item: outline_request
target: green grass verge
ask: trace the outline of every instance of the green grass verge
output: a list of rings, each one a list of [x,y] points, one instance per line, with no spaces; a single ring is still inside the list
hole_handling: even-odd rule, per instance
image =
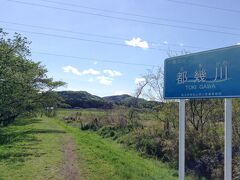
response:
[[[104,139],[98,135],[92,132],[82,131],[75,127],[68,126],[62,122],[59,123],[76,139],[78,151],[80,162],[81,175],[87,179],[135,179],[139,180],[144,179],[156,179],[167,180],[178,179],[176,171],[170,168],[166,165],[156,160],[144,158],[139,156],[136,152],[131,150],[127,150],[119,144],[108,139]]]
[[[33,119],[19,119],[13,124],[7,127],[0,128],[0,179],[18,180],[22,179],[26,180],[35,179],[63,179],[61,173],[62,166],[63,160],[63,140],[65,133],[63,128],[59,126],[56,122],[52,120],[32,118]]]
[[[18,119],[14,124],[4,128],[0,128],[0,179],[25,179],[63,179],[63,174],[62,170],[63,164],[63,148],[64,138],[67,136],[71,136],[76,143],[77,153],[79,160],[79,168],[82,179],[135,179],[156,179],[167,180],[178,179],[177,172],[159,161],[142,157],[132,150],[127,150],[120,145],[108,139],[104,139],[95,133],[92,132],[82,131],[75,127],[70,126],[57,119],[46,118],[38,119]]]

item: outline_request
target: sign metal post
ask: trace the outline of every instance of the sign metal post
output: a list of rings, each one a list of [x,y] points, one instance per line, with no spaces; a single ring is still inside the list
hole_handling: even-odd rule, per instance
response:
[[[184,180],[185,174],[185,100],[181,99],[179,103],[179,180]]]
[[[225,136],[225,144],[224,161],[224,179],[227,180],[232,180],[232,99],[230,98],[226,98],[225,101]]]

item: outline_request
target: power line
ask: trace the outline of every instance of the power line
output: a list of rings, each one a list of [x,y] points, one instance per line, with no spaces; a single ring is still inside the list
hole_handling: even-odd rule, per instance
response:
[[[207,26],[205,27],[221,28],[231,30],[240,30],[240,28],[234,27],[230,27],[226,26],[216,25],[201,23],[194,22],[188,21],[177,20],[173,19],[156,17],[144,15],[132,13],[124,12],[120,11],[116,11],[105,9],[101,9],[93,7],[85,6],[77,4],[61,2],[49,0],[37,0],[39,1],[52,3],[56,4],[69,6],[74,7],[78,7],[86,9],[99,11],[104,12],[112,13],[117,14],[129,16],[133,16],[142,18],[146,18],[156,20],[160,20],[173,22],[178,23],[185,23],[194,25]]]
[[[61,32],[76,34],[90,36],[104,38],[108,39],[119,40],[124,41],[130,39],[128,38],[120,37],[104,35],[100,34],[95,34],[83,32],[69,30],[56,28],[40,26],[38,25],[32,25],[20,23],[13,22],[9,22],[0,20],[1,23],[9,24],[14,25],[28,27],[36,28],[46,30],[51,30]],[[163,43],[156,42],[150,41],[148,41],[148,43],[153,44],[157,44],[174,46],[180,47],[180,44],[170,43],[167,44]],[[201,49],[208,49],[210,48],[197,46],[184,45],[184,47],[188,48]]]
[[[92,62],[94,61],[106,63],[121,64],[126,65],[143,66],[153,67],[157,67],[160,65],[149,64],[133,63],[122,61],[116,61],[103,59],[93,58],[87,58],[83,57],[75,56],[60,54],[51,53],[38,51],[32,51],[32,53],[36,54],[40,54],[44,55],[60,57],[75,59],[88,61],[92,61]]]
[[[173,0],[165,0],[168,1],[175,3],[188,5],[200,7],[212,9],[224,11],[234,13],[240,13],[240,10],[233,9],[223,8],[212,6],[200,4],[196,3],[183,1]]]
[[[46,30],[50,30],[62,32],[76,34],[89,36],[93,36],[98,37],[111,39],[120,40],[125,40],[128,38],[118,37],[111,36],[105,35],[96,34],[81,32],[75,31],[63,29],[56,28],[50,27],[46,27],[37,25],[33,25],[20,23],[4,21],[0,20],[1,23],[9,24],[14,25],[28,27],[36,28]]]
[[[187,26],[174,25],[161,23],[152,22],[128,18],[111,16],[103,14],[87,12],[83,11],[75,10],[71,9],[63,8],[52,6],[45,5],[33,3],[20,1],[16,0],[7,0],[7,1],[16,3],[29,5],[34,6],[47,8],[59,10],[71,12],[76,13],[84,14],[101,17],[107,18],[120,20],[125,21],[141,23],[145,24],[149,24],[153,25],[170,27],[174,28],[198,31],[203,31],[213,33],[223,34],[227,35],[240,36],[240,34],[236,33],[221,31],[207,29],[191,27]]]
[[[121,46],[125,46],[129,47],[130,46],[118,43],[108,42],[93,40],[81,38],[67,36],[61,35],[52,34],[39,32],[36,32],[23,30],[11,28],[4,28],[9,30],[12,31],[17,31],[33,34],[47,36],[60,38],[69,39],[82,41],[89,42],[104,44],[112,45]]]
[[[108,42],[96,40],[87,39],[83,38],[73,37],[61,35],[52,34],[39,32],[36,32],[23,30],[11,28],[4,28],[9,30],[12,31],[19,31],[21,32],[33,34],[46,36],[51,37],[62,38],[66,39],[70,39],[75,40],[88,42],[93,43],[103,44],[108,45],[112,45],[126,47],[131,47],[131,46],[124,44],[116,43],[112,42]],[[155,48],[148,47],[150,48],[147,48],[151,50],[164,51],[168,51],[167,49]],[[176,50],[172,50],[170,51],[178,52],[182,53],[183,51]],[[140,48],[139,46],[138,48]]]

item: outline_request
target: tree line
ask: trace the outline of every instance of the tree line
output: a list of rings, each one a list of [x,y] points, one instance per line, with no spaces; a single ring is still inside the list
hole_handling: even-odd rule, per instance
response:
[[[47,76],[47,70],[40,62],[36,62],[30,59],[31,55],[30,46],[31,42],[28,41],[26,37],[22,37],[20,34],[16,33],[11,37],[9,37],[9,34],[0,29],[0,121],[3,126],[13,121],[17,117],[21,115],[27,114],[31,114],[37,112],[42,112],[48,107],[57,107],[58,103],[60,103],[60,100],[56,93],[52,90],[64,85],[66,83],[59,81],[55,81]]]

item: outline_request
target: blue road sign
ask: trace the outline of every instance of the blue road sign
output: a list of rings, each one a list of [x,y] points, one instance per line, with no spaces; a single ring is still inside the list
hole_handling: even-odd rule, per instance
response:
[[[180,99],[203,98],[227,98],[240,97],[240,44],[235,46],[196,53],[180,56],[169,58],[165,60],[164,69],[164,99]]]

